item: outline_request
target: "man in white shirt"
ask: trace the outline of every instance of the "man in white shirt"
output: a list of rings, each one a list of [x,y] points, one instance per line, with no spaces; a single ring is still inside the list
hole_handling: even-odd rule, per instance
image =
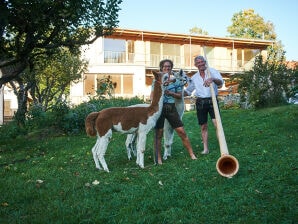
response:
[[[194,60],[194,65],[198,68],[198,72],[191,77],[191,81],[187,87],[184,92],[185,96],[190,95],[195,91],[195,96],[197,97],[196,102],[197,117],[199,125],[201,126],[201,132],[203,143],[204,150],[200,153],[205,154],[209,154],[208,141],[208,125],[207,127],[208,113],[211,118],[215,128],[216,128],[216,124],[215,115],[213,107],[211,93],[210,88],[210,84],[213,83],[213,86],[216,97],[218,93],[218,87],[222,86],[224,81],[220,73],[216,70],[212,68],[209,68],[211,78],[208,76],[205,57],[201,56],[197,56]]]

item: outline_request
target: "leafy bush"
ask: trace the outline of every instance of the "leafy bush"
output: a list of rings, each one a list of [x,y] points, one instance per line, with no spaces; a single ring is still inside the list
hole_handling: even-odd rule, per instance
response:
[[[64,129],[65,117],[70,111],[70,105],[64,100],[59,100],[56,104],[52,106],[48,112],[48,118],[51,124],[49,125],[55,127],[60,130],[62,130]]]
[[[45,126],[47,122],[45,121],[48,119],[45,111],[44,110],[42,105],[40,104],[33,104],[29,109],[27,114],[26,123],[26,129],[31,130],[37,129],[41,128]]]
[[[293,84],[297,82],[297,68],[295,73],[293,70],[287,68],[284,62],[284,52],[280,57],[277,51],[271,50],[270,49],[268,58],[264,62],[262,55],[257,56],[254,63],[252,70],[244,72],[243,74],[238,74],[233,77],[239,79],[239,85],[238,90],[240,94],[241,103],[245,103],[255,108],[261,108],[274,106],[286,104],[288,99],[293,93],[291,92]]]
[[[85,124],[84,124],[86,116],[90,113],[94,111],[97,111],[97,107],[96,105],[89,102],[85,102],[71,109],[70,110],[64,117],[64,121],[62,125],[61,124],[63,131],[69,134],[74,134],[83,130]]]
[[[51,132],[71,134],[77,134],[85,130],[85,119],[88,114],[95,111],[99,111],[105,108],[114,107],[123,107],[136,104],[144,103],[144,101],[138,97],[130,98],[123,98],[115,98],[107,99],[103,98],[100,100],[93,98],[88,102],[85,102],[79,105],[72,107],[69,106],[66,101],[62,101],[51,107],[51,109],[45,112],[41,105],[35,105],[31,106],[28,112],[25,127],[22,128],[17,125],[16,122],[11,122],[7,125],[2,126],[0,132],[0,138],[14,138],[21,134],[36,132],[40,132],[40,134],[47,134]],[[3,131],[5,127],[5,132]]]
[[[7,139],[14,139],[21,135],[25,135],[27,133],[26,129],[22,128],[19,126],[18,126],[16,121],[14,120],[8,123],[1,126],[0,127],[0,142],[6,142]]]
[[[105,108],[114,107],[123,107],[136,104],[144,103],[143,100],[137,97],[132,98],[128,99],[119,97],[121,98],[102,99],[100,100],[93,98],[95,99],[90,99],[90,101],[89,102],[85,102],[69,110],[69,112],[63,116],[63,120],[60,125],[61,129],[68,134],[77,133],[81,131],[84,131],[85,127],[85,119],[89,113],[96,111],[99,111]]]

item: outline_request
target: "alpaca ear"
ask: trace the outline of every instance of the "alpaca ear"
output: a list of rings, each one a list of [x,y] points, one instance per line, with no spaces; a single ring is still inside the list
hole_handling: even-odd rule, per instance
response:
[[[165,74],[159,71],[152,71],[153,74],[156,80],[158,80],[160,76],[163,76]]]
[[[167,81],[169,77],[168,73],[163,73],[165,74],[161,73],[163,75],[162,79],[163,78],[162,82],[163,80],[163,83]]]
[[[181,77],[183,74],[184,73],[182,69],[180,69],[179,73]]]
[[[154,71],[152,71],[153,75],[154,75],[155,79],[158,79],[158,72]]]
[[[152,71],[153,74],[159,74],[157,75],[161,74],[165,74],[163,72],[159,71]]]

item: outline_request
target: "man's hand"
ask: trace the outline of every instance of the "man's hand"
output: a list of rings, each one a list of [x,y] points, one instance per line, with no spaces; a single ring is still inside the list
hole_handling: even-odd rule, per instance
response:
[[[206,87],[209,87],[212,82],[213,82],[213,78],[209,78],[205,80],[203,85]]]

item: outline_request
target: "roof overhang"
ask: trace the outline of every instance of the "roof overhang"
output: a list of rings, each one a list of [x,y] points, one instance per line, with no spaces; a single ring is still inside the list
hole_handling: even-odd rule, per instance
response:
[[[275,43],[275,41],[268,40],[250,39],[235,38],[225,37],[215,37],[204,35],[196,35],[182,34],[170,33],[156,32],[136,30],[124,29],[117,28],[112,35],[105,37],[116,39],[137,40],[157,42],[166,43],[179,44],[183,45],[184,44],[191,44],[204,46],[211,47],[221,47],[243,49],[258,49],[265,50],[269,46],[273,46]]]

